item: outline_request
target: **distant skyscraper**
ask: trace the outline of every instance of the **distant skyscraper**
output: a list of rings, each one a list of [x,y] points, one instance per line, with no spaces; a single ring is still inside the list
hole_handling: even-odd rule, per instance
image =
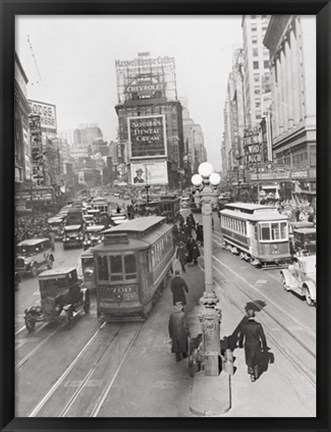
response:
[[[263,44],[263,40],[267,29],[270,16],[266,15],[244,15],[242,21],[244,59],[245,106],[245,121],[247,129],[258,125],[261,121],[263,114],[263,104],[262,95],[270,92],[270,79],[269,50]]]

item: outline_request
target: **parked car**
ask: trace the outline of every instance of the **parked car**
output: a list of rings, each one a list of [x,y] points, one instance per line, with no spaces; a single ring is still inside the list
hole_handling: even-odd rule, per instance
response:
[[[54,257],[52,251],[52,243],[49,238],[35,238],[22,241],[18,244],[16,248],[15,271],[20,274],[29,274],[33,277],[37,276],[39,268],[45,266],[49,269],[53,267]]]
[[[294,257],[292,264],[289,265],[287,269],[281,270],[282,283],[285,290],[288,291],[292,291],[305,298],[308,305],[313,306],[316,302],[316,255],[308,256]]]
[[[55,322],[60,320],[64,314],[65,324],[68,329],[72,327],[74,317],[83,310],[87,314],[90,309],[90,294],[89,290],[81,287],[82,280],[78,279],[76,270],[73,266],[66,268],[60,268],[44,271],[39,276],[39,287],[41,300],[41,304],[28,307],[24,312],[25,325],[28,331],[33,332],[36,322]]]

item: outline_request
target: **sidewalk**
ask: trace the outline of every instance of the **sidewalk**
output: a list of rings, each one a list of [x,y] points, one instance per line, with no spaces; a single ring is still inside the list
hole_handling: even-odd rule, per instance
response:
[[[317,415],[314,404],[316,397],[314,389],[309,390],[307,396],[306,385],[299,371],[295,369],[276,347],[270,346],[275,356],[275,362],[269,365],[267,370],[257,381],[252,383],[247,372],[243,349],[234,349],[234,359],[235,373],[231,377],[223,371],[216,377],[205,377],[203,370],[195,375],[191,395],[190,408],[191,412],[199,416],[236,417],[313,417]],[[232,303],[230,299],[224,296],[222,286],[216,286],[215,290],[220,302],[220,308],[222,312],[221,327],[221,339],[232,334],[244,315],[244,309],[241,311]],[[184,278],[191,287],[203,284],[204,278],[203,270],[196,266],[187,269]],[[198,316],[200,306],[196,306],[188,313],[188,320],[191,336],[194,337],[201,332],[201,326]]]

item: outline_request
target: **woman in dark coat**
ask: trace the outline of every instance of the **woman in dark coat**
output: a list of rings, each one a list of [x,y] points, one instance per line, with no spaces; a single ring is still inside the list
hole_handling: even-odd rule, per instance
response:
[[[187,243],[186,242],[186,247],[188,254],[187,259],[187,263],[192,263],[193,257],[193,250],[191,241],[191,237],[189,237]]]
[[[196,241],[192,237],[189,241],[189,242],[191,246],[192,254],[193,265],[195,265],[197,264],[197,260],[200,255],[199,247]]]
[[[262,363],[262,357],[261,344],[263,351],[267,351],[267,347],[266,338],[263,329],[262,325],[254,320],[255,312],[252,310],[248,310],[247,315],[248,319],[244,322],[241,325],[239,341],[239,348],[245,347],[245,359],[249,374],[252,382],[256,380],[259,376],[259,367]]]
[[[188,327],[184,311],[183,310],[183,306],[181,302],[177,302],[175,306],[174,312],[170,315],[168,327],[170,337],[172,341],[171,352],[175,353],[177,362],[181,361],[181,359],[187,357],[188,347],[188,342],[187,338],[189,333]]]
[[[196,238],[197,242],[199,242],[202,247],[203,245],[203,226],[201,224],[197,223],[196,226]]]

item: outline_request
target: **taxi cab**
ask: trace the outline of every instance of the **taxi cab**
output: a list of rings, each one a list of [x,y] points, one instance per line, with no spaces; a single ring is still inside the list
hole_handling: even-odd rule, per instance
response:
[[[39,268],[45,266],[49,269],[53,267],[54,257],[52,251],[52,246],[51,242],[49,238],[32,238],[34,239],[29,239],[19,242],[16,248],[15,271],[20,274],[29,274],[33,277],[37,276]]]

